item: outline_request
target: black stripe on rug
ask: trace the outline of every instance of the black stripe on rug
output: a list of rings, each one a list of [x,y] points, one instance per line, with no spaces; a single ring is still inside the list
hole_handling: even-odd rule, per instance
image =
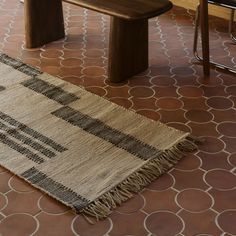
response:
[[[58,199],[59,199],[76,210],[78,212],[85,207],[90,203],[87,199],[81,196],[72,190],[62,184],[55,181],[49,177],[44,173],[38,170],[34,167],[33,167],[21,174],[21,176],[27,180],[34,185],[35,185],[43,189],[51,195],[53,195]]]
[[[79,127],[87,132],[105,140],[111,143],[117,147],[121,148],[134,155],[144,160],[147,160],[155,157],[161,153],[161,151],[149,145],[142,142],[134,137],[130,135],[125,134],[118,130],[112,128],[107,125],[101,121],[93,118],[69,107],[65,106],[51,113],[51,114],[64,120],[75,126]]]
[[[65,91],[61,88],[57,86],[51,84],[38,78],[31,78],[31,79],[24,81],[20,84],[38,93],[42,94],[48,98],[53,100],[63,105],[67,105],[79,99],[77,96],[71,93],[69,93]]]
[[[10,139],[4,134],[0,132],[0,142],[8,146],[14,150],[20,153],[32,161],[38,164],[40,164],[44,162],[44,159],[31,151],[30,150],[26,148],[14,141]]]
[[[1,119],[9,124],[15,128],[16,128],[19,130],[20,130],[26,134],[30,135],[31,137],[40,141],[54,149],[55,151],[60,152],[60,153],[68,150],[68,149],[62,146],[51,139],[30,128],[24,124],[14,119],[8,115],[0,111],[0,119]]]
[[[4,124],[0,121],[0,130],[4,131],[10,136],[16,139],[21,142],[22,142],[23,145],[27,145],[31,147],[35,150],[39,152],[45,156],[49,158],[55,157],[56,155],[57,154],[48,149],[44,147],[39,143],[36,142],[32,139],[20,133],[14,128],[8,126]]]
[[[43,72],[26,64],[18,60],[12,58],[6,55],[7,54],[0,53],[0,62],[12,67],[17,70],[27,75],[32,76],[36,76],[42,74]]]
[[[0,86],[0,92],[6,89],[4,86]]]

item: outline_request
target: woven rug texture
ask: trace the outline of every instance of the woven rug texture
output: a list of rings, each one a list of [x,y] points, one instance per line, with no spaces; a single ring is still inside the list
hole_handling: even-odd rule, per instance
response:
[[[0,54],[0,165],[44,192],[78,212],[94,216],[98,219],[107,217],[116,206],[127,200],[172,167],[183,155],[187,151],[192,151],[197,148],[189,134],[175,129],[132,112],[110,102],[81,88],[44,73],[17,60],[11,58],[4,54]]]

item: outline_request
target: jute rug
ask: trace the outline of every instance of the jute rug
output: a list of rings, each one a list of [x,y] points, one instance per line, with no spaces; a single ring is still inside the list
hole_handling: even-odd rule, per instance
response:
[[[159,176],[168,170],[182,157],[184,152],[193,150],[197,147],[187,133],[182,132],[146,118],[112,103],[83,89],[42,72],[0,53],[0,164],[18,176],[76,211],[95,216],[99,219],[108,216],[115,207],[130,198]]]

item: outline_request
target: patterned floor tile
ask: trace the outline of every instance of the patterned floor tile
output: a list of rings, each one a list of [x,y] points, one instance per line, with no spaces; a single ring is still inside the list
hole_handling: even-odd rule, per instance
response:
[[[26,236],[30,235],[65,236],[75,235],[94,236],[152,235],[207,236],[229,236],[236,235],[235,221],[236,175],[236,82],[235,75],[212,69],[209,79],[203,77],[202,68],[195,60],[192,53],[194,12],[175,6],[170,12],[149,21],[149,68],[144,72],[126,81],[116,84],[110,82],[107,76],[109,29],[109,17],[71,5],[63,3],[66,29],[66,38],[35,49],[26,49],[24,40],[23,5],[19,0],[0,0],[0,51],[23,61],[64,80],[83,87],[87,90],[154,120],[158,120],[171,126],[204,138],[204,143],[199,146],[199,151],[185,157],[172,170],[155,181],[139,194],[113,212],[109,218],[98,222],[94,219],[80,215],[76,215],[66,207],[49,197],[44,195],[8,172],[0,166],[0,236]],[[217,17],[210,17],[210,43],[213,59],[236,67],[236,52],[235,45],[230,41],[227,31],[227,22]]]

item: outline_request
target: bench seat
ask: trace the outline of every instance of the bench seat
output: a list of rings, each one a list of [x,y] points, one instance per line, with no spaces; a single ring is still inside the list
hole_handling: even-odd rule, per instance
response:
[[[147,69],[148,67],[148,19],[153,17],[158,16],[172,8],[172,3],[168,0],[63,0],[63,1],[70,3],[111,16],[110,25],[109,51],[108,62],[108,79],[113,82],[120,82],[133,76]],[[65,36],[62,4],[62,0],[25,0],[25,17],[26,47],[31,48],[38,47],[50,42],[63,38]]]
[[[165,12],[172,8],[171,2],[164,0],[62,0],[64,1],[82,7],[115,17],[117,17],[128,20],[146,19],[154,17],[160,15]]]

